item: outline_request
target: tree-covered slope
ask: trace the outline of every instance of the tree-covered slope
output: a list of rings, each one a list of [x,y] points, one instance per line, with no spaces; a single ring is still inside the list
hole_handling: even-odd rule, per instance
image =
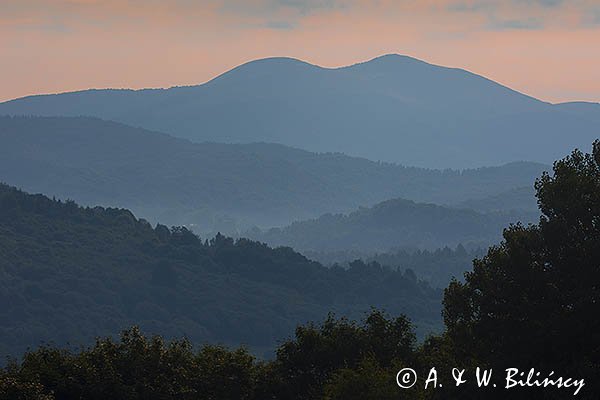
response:
[[[302,251],[306,256],[325,265],[337,265],[348,266],[358,260],[368,263],[375,262],[385,266],[403,271],[411,270],[418,279],[426,281],[433,287],[445,288],[453,278],[461,280],[465,272],[470,271],[474,259],[480,257],[484,254],[484,248],[465,248],[461,243],[453,249],[448,247],[438,248],[434,250],[424,250],[407,247],[393,249],[387,252],[362,251],[356,250],[324,251]]]
[[[511,226],[504,231],[504,240],[474,262],[473,271],[465,275],[464,282],[453,281],[444,292],[443,313],[446,330],[440,335],[430,337],[418,346],[410,323],[402,316],[391,319],[375,309],[361,322],[330,317],[321,323],[297,326],[294,337],[281,343],[272,361],[258,362],[242,349],[230,351],[209,345],[194,352],[188,341],[165,342],[161,337],[144,337],[136,327],[123,332],[120,341],[101,339],[93,346],[75,352],[47,346],[25,353],[22,360],[0,369],[0,399],[102,399],[106,398],[151,399],[179,398],[244,399],[327,400],[459,399],[529,399],[552,400],[572,397],[597,400],[600,389],[600,318],[600,175],[600,141],[595,141],[591,155],[576,150],[568,157],[555,163],[553,175],[544,174],[534,185],[542,216],[537,224]]]
[[[470,199],[456,204],[456,207],[472,209],[483,212],[505,211],[509,210],[519,212],[529,212],[531,213],[538,212],[537,200],[535,196],[535,191],[533,185],[511,189],[505,192],[479,199]]]
[[[450,170],[438,171],[380,163],[338,154],[317,154],[278,145],[264,144],[231,145],[210,143],[196,144],[162,134],[91,118],[40,118],[0,117],[0,179],[31,192],[39,192],[65,199],[70,198],[82,204],[124,207],[149,220],[176,225],[196,225],[196,231],[233,231],[254,225],[265,226],[284,225],[299,219],[314,218],[322,214],[350,211],[359,206],[368,206],[395,197],[444,204],[491,196],[513,188],[530,185],[546,166],[533,163],[516,163],[498,167],[459,171]]]
[[[302,251],[320,251],[331,252],[347,250],[354,250],[364,252],[386,252],[395,247],[414,247],[424,249],[434,249],[446,246],[456,246],[461,243],[472,248],[485,247],[500,240],[503,227],[518,221],[526,223],[535,221],[537,213],[496,212],[482,213],[467,209],[458,209],[400,199],[393,199],[378,204],[370,208],[361,208],[349,214],[327,214],[315,219],[297,222],[282,228],[273,228],[265,232],[253,231],[252,236],[273,245],[282,245],[291,246]]]
[[[197,344],[206,341],[234,344],[244,343],[255,349],[272,349],[278,340],[290,336],[296,324],[309,320],[321,320],[331,310],[358,318],[372,306],[382,307],[394,313],[404,312],[414,319],[421,334],[440,327],[441,291],[415,280],[414,275],[391,271],[374,264],[357,264],[352,269],[326,268],[287,248],[272,249],[262,244],[243,239],[237,241],[219,236],[206,243],[184,228],[154,227],[123,209],[82,208],[71,202],[59,202],[40,195],[30,195],[3,184],[0,188],[0,304],[0,351],[2,355],[15,354],[42,341],[76,345],[89,343],[96,336],[114,333],[133,324],[138,324],[148,331],[171,337],[185,335]]]

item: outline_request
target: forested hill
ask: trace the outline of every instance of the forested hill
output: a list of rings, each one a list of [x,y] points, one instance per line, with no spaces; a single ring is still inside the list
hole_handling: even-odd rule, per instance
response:
[[[504,211],[512,211],[521,212],[538,213],[539,210],[533,185],[526,186],[512,189],[508,191],[481,199],[473,199],[462,202],[456,205],[458,207],[471,209],[483,212]]]
[[[89,118],[46,118],[0,117],[0,179],[31,192],[72,199],[81,204],[125,207],[134,211],[138,216],[172,225],[196,225],[195,231],[233,231],[255,225],[264,227],[285,225],[295,220],[313,218],[325,213],[348,212],[360,206],[368,206],[393,198],[401,197],[416,201],[448,204],[491,196],[519,187],[530,186],[546,167],[536,163],[517,163],[496,167],[460,171],[450,170],[440,171],[385,164],[338,154],[317,154],[278,145],[260,143],[256,144],[234,145],[209,143],[197,144],[165,135],[112,122]]]
[[[474,259],[482,257],[485,253],[485,248],[477,248],[467,249],[461,244],[454,249],[447,247],[431,250],[422,250],[408,247],[396,248],[387,252],[379,252],[354,250],[332,251],[302,251],[306,256],[325,265],[348,265],[356,260],[364,260],[364,262],[374,262],[400,270],[412,270],[419,279],[426,281],[433,287],[446,288],[453,278],[462,279],[466,271],[471,271]]]
[[[289,337],[298,323],[310,320],[322,320],[330,310],[358,319],[374,305],[395,314],[404,312],[414,320],[421,334],[440,327],[441,292],[417,281],[412,273],[393,272],[374,264],[355,263],[349,270],[323,267],[288,248],[272,249],[263,244],[243,239],[236,241],[219,235],[206,243],[184,228],[153,227],[124,209],[104,208],[82,208],[72,201],[60,202],[41,195],[31,195],[5,185],[0,185],[0,301],[0,355],[17,354],[41,341],[75,345],[88,344],[98,335],[110,335],[136,323],[147,331],[171,337],[187,336],[195,343],[205,342],[233,344],[245,343],[254,349],[273,349],[279,339]]]
[[[496,212],[482,213],[467,209],[457,209],[399,199],[395,199],[380,203],[370,208],[361,208],[349,214],[327,214],[312,220],[297,222],[283,228],[274,228],[264,232],[253,231],[253,237],[273,245],[282,245],[291,246],[302,251],[334,252],[348,250],[363,252],[385,252],[395,247],[414,247],[424,249],[434,249],[446,246],[456,246],[461,243],[471,248],[485,247],[500,241],[503,228],[519,221],[525,223],[534,222],[540,215],[534,212]]]

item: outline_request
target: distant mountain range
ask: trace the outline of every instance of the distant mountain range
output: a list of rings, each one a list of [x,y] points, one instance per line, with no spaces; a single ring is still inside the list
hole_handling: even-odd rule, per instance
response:
[[[162,134],[94,118],[18,117],[0,117],[0,180],[32,192],[41,192],[64,199],[71,198],[83,204],[126,207],[147,219],[175,225],[197,225],[193,228],[199,232],[236,232],[256,225],[263,227],[286,225],[295,220],[314,218],[326,213],[350,212],[360,206],[370,206],[393,197],[440,204],[457,204],[464,201],[482,199],[532,184],[547,166],[524,162],[495,167],[460,171],[423,169],[376,162],[333,153],[317,154],[273,144],[230,145],[210,143],[196,144]]]
[[[471,209],[482,212],[509,211],[532,213],[538,213],[538,206],[533,185],[527,185],[529,186],[519,187],[481,199],[471,199],[458,203],[455,207]]]
[[[53,95],[31,96],[0,104],[0,115],[94,116],[167,133],[197,142],[245,143],[258,142],[278,143],[317,152],[339,152],[372,159],[433,168],[464,168],[526,160],[547,163],[564,156],[576,147],[585,148],[600,135],[600,105],[591,103],[550,104],[520,93],[478,75],[459,69],[436,66],[407,56],[388,55],[363,63],[336,69],[323,68],[293,59],[275,58],[254,61],[240,66],[202,85],[167,89],[131,90],[91,90]]]
[[[414,273],[417,278],[428,283],[433,287],[446,288],[452,279],[464,280],[464,273],[472,270],[474,259],[483,257],[487,252],[487,248],[480,248],[466,249],[463,245],[459,245],[455,248],[445,247],[434,250],[425,250],[407,247],[395,248],[388,252],[379,252],[354,250],[326,251],[306,251],[302,253],[310,259],[332,267],[338,266],[347,267],[359,260],[368,263],[375,262],[386,267]]]
[[[264,233],[258,232],[248,234],[255,239],[264,241],[273,246],[290,246],[303,252],[340,252],[344,251],[366,253],[389,252],[392,248],[403,247],[431,249],[462,244],[472,248],[485,248],[500,241],[503,229],[511,223],[521,222],[525,224],[538,221],[539,212],[497,212],[481,213],[467,209],[454,209],[431,204],[423,204],[401,199],[395,199],[380,203],[370,208],[362,208],[349,214],[324,215],[316,219],[294,223],[284,228],[273,228]]]

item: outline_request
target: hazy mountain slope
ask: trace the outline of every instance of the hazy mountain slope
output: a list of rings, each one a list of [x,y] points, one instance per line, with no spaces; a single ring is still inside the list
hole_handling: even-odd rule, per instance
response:
[[[354,250],[362,252],[385,252],[394,247],[415,247],[423,249],[434,249],[445,246],[455,246],[461,243],[466,245],[484,247],[500,241],[503,228],[514,222],[521,221],[526,223],[535,219],[536,213],[478,213],[472,210],[448,208],[431,204],[422,204],[400,199],[395,199],[380,203],[370,208],[362,208],[347,215],[324,215],[316,219],[294,223],[284,228],[273,228],[264,233],[255,232],[253,237],[270,244],[291,246],[302,251],[323,251],[328,252],[346,250]]]
[[[567,102],[565,103],[557,104],[555,107],[561,111],[567,113],[569,113],[573,115],[582,116],[595,121],[595,122],[600,123],[600,103],[578,102]]]
[[[386,270],[374,265],[346,270],[325,268],[288,248],[271,249],[262,244],[246,240],[234,241],[220,235],[206,244],[185,229],[170,229],[160,225],[154,229],[146,222],[138,220],[126,209],[80,208],[74,203],[60,203],[39,195],[30,195],[0,184],[0,301],[0,358],[21,353],[27,348],[39,345],[41,341],[76,347],[92,343],[95,337],[113,334],[133,325],[140,325],[144,330],[170,337],[187,337],[197,344],[205,342],[248,345],[254,348],[274,348],[277,340],[290,336],[297,324],[312,320],[323,320],[331,310],[356,319],[375,305],[395,314],[404,313],[412,317],[422,334],[440,327],[441,292],[400,272]]]
[[[165,132],[199,142],[205,141],[245,143],[261,141],[279,143],[313,151],[337,151],[368,158],[436,168],[494,165],[513,161],[528,160],[548,163],[567,154],[573,147],[585,147],[600,134],[597,122],[600,117],[599,108],[587,103],[571,103],[567,105],[551,105],[514,91],[482,77],[463,70],[436,66],[409,57],[389,55],[349,67],[334,69],[322,68],[293,59],[277,58],[254,61],[238,67],[202,85],[152,90],[92,90],[56,95],[32,96],[0,104],[0,114],[25,115],[90,115]]]
[[[535,196],[535,191],[532,185],[513,189],[482,199],[472,200],[468,200],[458,203],[455,207],[462,208],[466,208],[484,212],[491,212],[505,210],[509,210],[531,212],[538,212],[537,200]]]
[[[425,281],[433,287],[445,289],[453,278],[464,280],[464,272],[472,270],[474,259],[483,257],[487,249],[479,247],[468,249],[459,244],[456,248],[452,249],[448,247],[439,248],[434,250],[423,250],[404,247],[393,249],[387,252],[349,250],[331,251],[326,252],[320,251],[307,251],[302,253],[308,258],[329,266],[337,265],[348,266],[358,260],[363,260],[368,263],[375,262],[390,268],[414,273],[417,278]]]
[[[92,118],[24,118],[0,117],[0,179],[28,190],[76,200],[84,204],[96,204],[127,207],[146,218],[170,224],[199,224],[199,230],[234,229],[231,217],[241,222],[243,228],[256,223],[261,226],[285,224],[298,219],[314,218],[324,213],[349,211],[361,205],[370,205],[394,197],[445,204],[486,197],[517,187],[528,185],[547,167],[532,163],[516,163],[498,167],[459,171],[437,171],[379,163],[337,154],[316,154],[279,145],[262,144],[232,145],[204,143],[196,144],[164,135]]]

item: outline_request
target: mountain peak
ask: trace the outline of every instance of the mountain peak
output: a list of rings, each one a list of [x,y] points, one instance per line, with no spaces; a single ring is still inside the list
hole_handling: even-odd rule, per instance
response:
[[[292,71],[309,70],[337,70],[350,69],[362,66],[382,66],[389,65],[390,67],[400,65],[398,64],[409,65],[422,66],[431,64],[410,56],[393,53],[388,53],[369,60],[350,65],[328,68],[307,62],[296,58],[288,57],[270,57],[253,60],[242,64],[221,75],[217,78],[227,75],[232,72],[251,71],[259,70],[264,71],[274,72],[282,70]]]
[[[366,61],[357,63],[343,68],[356,68],[372,66],[391,66],[405,65],[424,66],[431,65],[431,64],[416,58],[405,55],[398,54],[394,53],[385,54]]]
[[[267,65],[280,66],[297,66],[299,65],[312,67],[319,68],[318,66],[314,65],[302,60],[296,58],[279,56],[280,57],[270,57],[253,60],[242,64],[235,68],[248,67],[258,65],[263,66]]]
[[[548,163],[562,156],[574,147],[583,148],[595,139],[600,118],[600,108],[592,104],[571,104],[553,106],[463,69],[438,66],[401,54],[388,54],[345,68],[325,68],[293,58],[283,57],[266,58],[243,64],[205,84],[169,90],[133,91],[89,91],[65,95],[30,98],[0,104],[0,114],[15,115],[94,116],[165,133],[199,142],[205,141],[231,143],[272,142],[318,152],[339,152],[371,159],[432,168],[464,168],[485,165],[496,165],[518,160],[529,160]],[[539,141],[548,145],[535,146]]]
[[[421,60],[414,57],[409,56],[396,53],[389,53],[374,58],[366,62],[408,62],[427,63]]]
[[[258,77],[265,77],[276,78],[278,75],[284,78],[291,74],[305,73],[309,71],[322,70],[323,68],[295,58],[287,57],[270,57],[250,61],[242,64],[216,77],[207,83],[208,84],[225,80],[230,80],[239,83],[248,79],[254,79]]]

